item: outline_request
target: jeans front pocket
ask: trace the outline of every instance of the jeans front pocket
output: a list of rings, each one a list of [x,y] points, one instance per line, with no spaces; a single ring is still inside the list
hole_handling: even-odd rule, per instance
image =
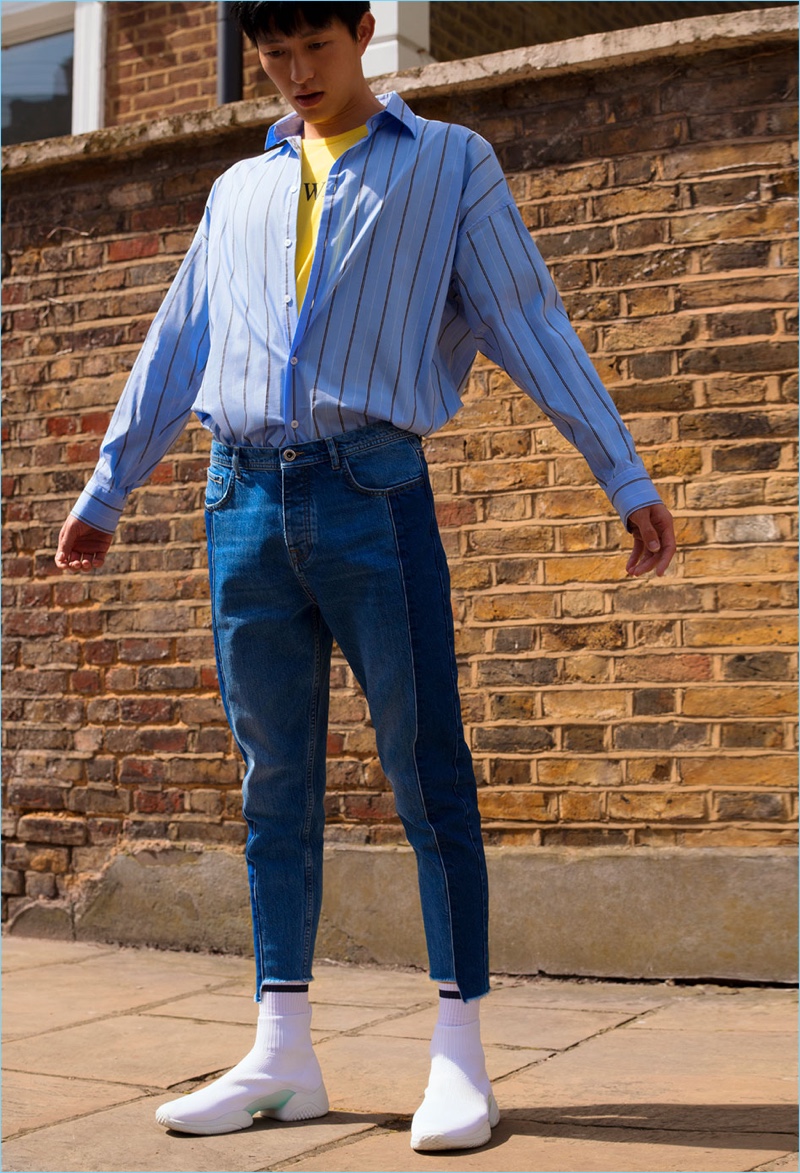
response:
[[[214,512],[223,506],[231,496],[235,481],[233,469],[218,466],[208,470],[207,482],[204,506],[207,512]]]
[[[345,454],[343,463],[346,475],[350,484],[360,492],[369,495],[381,495],[398,491],[418,484],[424,480],[425,466],[420,442],[416,437],[402,436],[396,440],[363,450]]]

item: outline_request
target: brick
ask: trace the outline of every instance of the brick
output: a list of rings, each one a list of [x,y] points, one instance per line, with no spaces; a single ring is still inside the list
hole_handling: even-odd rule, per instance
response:
[[[789,814],[787,795],[763,793],[752,795],[734,794],[718,794],[714,800],[715,816],[721,820],[734,820],[761,821],[787,818]]]
[[[27,810],[62,810],[66,808],[69,786],[36,782],[21,782],[11,781],[8,787],[7,801],[11,806]]]
[[[605,726],[587,725],[577,725],[573,726],[565,725],[562,730],[562,748],[568,752],[580,754],[598,754],[604,752],[607,747],[607,731]]]
[[[25,877],[23,873],[9,867],[2,867],[2,895],[22,895],[25,891]]]
[[[556,807],[552,796],[535,791],[505,791],[493,790],[480,790],[478,798],[481,817],[488,820],[537,821],[555,817]]]
[[[684,624],[684,637],[686,645],[699,647],[714,646],[758,645],[769,646],[776,644],[795,645],[797,637],[795,617],[776,617],[769,621],[750,618],[742,619],[737,618],[686,620]]]
[[[18,821],[17,834],[22,841],[31,842],[81,846],[86,840],[86,825],[83,820],[68,817],[60,818],[41,815],[25,815]]]
[[[703,819],[706,814],[705,797],[701,794],[683,794],[677,793],[625,791],[608,795],[608,818],[619,820],[640,820],[653,819],[666,820]]]
[[[794,667],[790,654],[770,651],[755,653],[741,653],[721,658],[723,678],[727,680],[746,681],[758,680],[769,681],[793,680]]]
[[[473,748],[478,752],[522,753],[550,749],[553,745],[553,736],[549,730],[531,726],[498,725],[490,727],[479,727],[474,730]]]
[[[41,898],[53,898],[57,893],[55,877],[48,873],[42,873],[32,872],[25,875],[25,889],[26,895],[34,899]]]
[[[552,720],[569,720],[578,717],[585,717],[600,721],[616,719],[626,717],[628,710],[630,693],[626,690],[601,690],[562,689],[557,691],[545,692],[542,697],[543,715]]]
[[[761,753],[755,756],[739,757],[727,756],[723,768],[718,754],[710,757],[693,758],[689,757],[679,759],[678,767],[682,783],[687,786],[697,787],[702,786],[711,787],[723,784],[727,786],[740,786],[749,790],[779,786],[795,788],[796,780],[796,765],[791,754],[769,756]]]
[[[473,608],[473,615],[477,622],[489,622],[497,620],[530,619],[551,617],[554,613],[555,603],[553,597],[540,592],[516,592],[490,595],[483,595],[476,598]]]

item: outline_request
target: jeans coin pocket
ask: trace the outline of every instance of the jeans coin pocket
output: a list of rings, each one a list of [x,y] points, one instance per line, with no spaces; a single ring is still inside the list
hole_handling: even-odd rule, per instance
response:
[[[234,483],[233,469],[221,468],[216,469],[210,468],[208,473],[204,506],[208,512],[216,511],[230,498],[233,489]]]
[[[418,484],[424,477],[424,459],[419,441],[410,437],[401,438],[364,450],[346,454],[344,464],[348,480],[360,492],[372,495],[393,492]]]

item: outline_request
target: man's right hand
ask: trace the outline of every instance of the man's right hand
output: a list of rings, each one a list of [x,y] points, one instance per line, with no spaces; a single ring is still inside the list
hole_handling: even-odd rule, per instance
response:
[[[59,536],[58,548],[55,558],[56,565],[63,570],[68,570],[74,573],[81,571],[87,572],[102,567],[107,552],[113,539],[113,535],[95,528],[70,514],[61,530]]]

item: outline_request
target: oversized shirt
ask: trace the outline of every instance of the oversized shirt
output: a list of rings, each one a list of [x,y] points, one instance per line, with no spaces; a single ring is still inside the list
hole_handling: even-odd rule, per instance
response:
[[[234,447],[289,445],[331,436],[382,420],[422,436],[435,432],[455,414],[477,349],[504,369],[581,453],[626,525],[631,511],[659,500],[623,422],[571,326],[547,268],[522,221],[490,144],[466,127],[421,119],[394,93],[379,98],[385,108],[367,121],[368,134],[333,163],[326,184],[318,237],[307,293],[298,315],[295,264],[302,122],[293,114],[271,127],[263,155],[236,163],[214,183],[197,234],[151,326],[109,426],[95,472],[72,512],[100,530],[113,531],[130,491],[147,479],[184,427],[192,409],[217,440]]]

